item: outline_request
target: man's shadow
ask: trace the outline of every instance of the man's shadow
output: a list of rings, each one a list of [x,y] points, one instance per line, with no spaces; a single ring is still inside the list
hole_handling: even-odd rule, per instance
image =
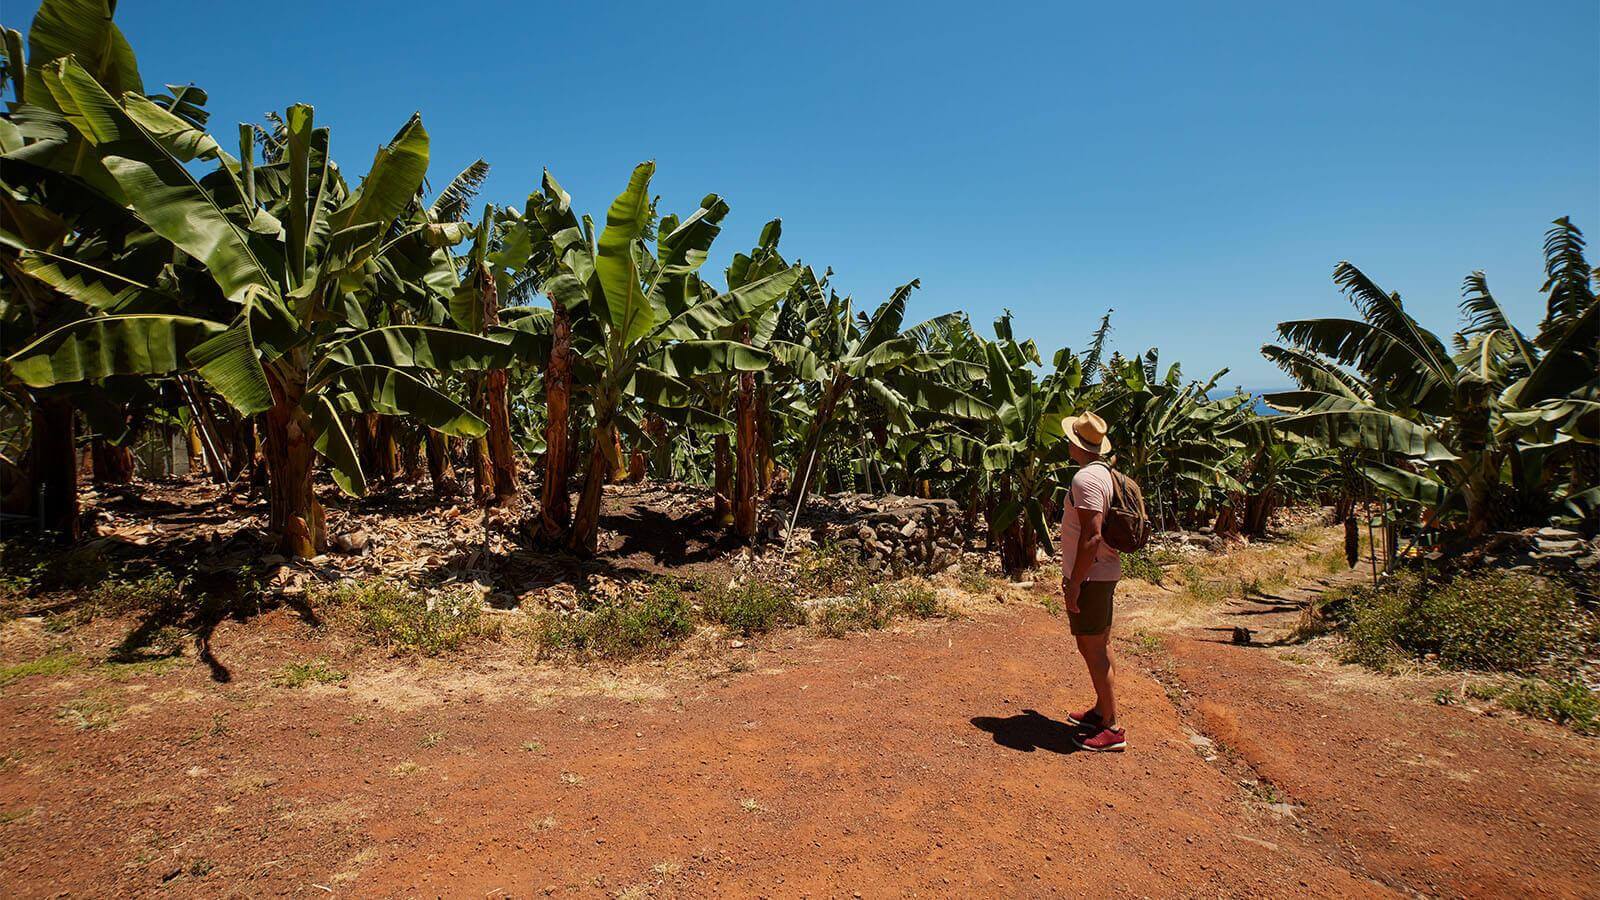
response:
[[[1024,752],[1043,750],[1063,754],[1076,753],[1080,749],[1073,738],[1087,735],[1087,729],[1079,729],[1067,723],[1054,720],[1032,709],[1027,709],[1020,714],[1002,718],[985,716],[974,717],[970,721],[976,727],[991,734],[996,744]]]

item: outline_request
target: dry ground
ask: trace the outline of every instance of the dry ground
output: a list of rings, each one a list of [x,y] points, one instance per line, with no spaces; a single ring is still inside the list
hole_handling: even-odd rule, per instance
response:
[[[1090,890],[1153,896],[1594,895],[1593,862],[1600,857],[1600,744],[1540,723],[1434,703],[1428,678],[1383,679],[1334,663],[1319,649],[1230,645],[1215,631],[1246,620],[1263,636],[1282,633],[1296,601],[1208,604],[1130,581],[1122,613],[1122,701],[1132,746],[1120,756],[1075,752],[1063,716],[1089,695],[1062,620],[1043,609],[1044,581],[1034,594],[1007,592],[1008,602],[971,603],[968,617],[833,640],[795,629],[708,656],[612,669],[532,665],[511,648],[413,664],[336,646],[289,609],[216,624],[208,648],[231,674],[225,683],[192,657],[112,667],[80,656],[0,685],[0,870],[6,896],[542,896],[1076,896]],[[291,688],[274,683],[286,663],[321,658],[350,672],[344,681]],[[1290,548],[1239,557],[1235,572],[1304,568],[1313,551]],[[8,624],[4,664],[41,652],[37,621]]]

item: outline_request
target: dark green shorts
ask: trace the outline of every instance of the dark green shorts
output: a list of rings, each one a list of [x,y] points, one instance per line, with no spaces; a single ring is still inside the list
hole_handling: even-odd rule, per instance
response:
[[[1076,635],[1099,635],[1109,631],[1113,616],[1113,596],[1117,581],[1087,581],[1082,584],[1079,597],[1079,612],[1068,612],[1071,634]]]

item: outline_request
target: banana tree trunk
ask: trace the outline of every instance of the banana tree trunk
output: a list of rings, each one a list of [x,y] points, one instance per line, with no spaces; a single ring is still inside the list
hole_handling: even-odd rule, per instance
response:
[[[102,438],[95,438],[91,445],[92,475],[94,484],[126,484],[132,481],[134,470],[134,456],[131,447],[114,444]]]
[[[487,437],[481,437],[471,441],[468,446],[468,455],[473,474],[474,496],[481,505],[490,505],[494,500],[495,493],[494,472],[490,459]],[[480,414],[483,412],[481,404],[474,404]]]
[[[484,387],[486,392],[485,419],[488,425],[487,446],[489,470],[492,477],[492,502],[496,505],[504,505],[516,495],[516,479],[515,458],[509,419],[508,394],[508,377],[505,369],[492,369],[485,372]],[[481,308],[481,319],[485,332],[498,324],[498,289],[496,279],[487,264],[480,264],[479,276]]]
[[[540,541],[557,546],[567,538],[571,522],[571,508],[568,482],[571,469],[571,434],[569,409],[572,383],[571,334],[570,318],[562,303],[555,301],[553,307],[551,355],[544,374],[547,409],[543,481],[541,488],[541,518],[539,532]]]
[[[851,383],[849,377],[840,372],[824,391],[816,414],[808,428],[802,456],[797,462],[800,468],[791,486],[789,498],[791,507],[798,509],[807,494],[820,466],[820,450],[827,428],[831,422],[838,401]]]
[[[620,429],[613,427],[611,431],[611,438],[612,452],[608,457],[611,468],[607,481],[612,484],[620,484],[626,482],[629,477],[629,469],[626,463],[626,457],[621,439]]]
[[[502,505],[512,500],[516,494],[516,472],[515,457],[510,428],[508,402],[508,375],[505,369],[496,369],[486,372],[488,434],[487,439],[488,454],[493,483],[493,500],[496,505]]]
[[[41,531],[56,536],[65,541],[74,542],[80,537],[77,473],[77,456],[75,450],[75,410],[68,400],[52,397],[37,399],[33,411],[31,460],[33,486],[36,492],[36,510]]]
[[[315,454],[313,447],[314,431],[309,416],[299,404],[301,389],[298,385],[286,385],[269,368],[269,382],[273,389],[275,404],[265,415],[265,456],[269,475],[270,529],[276,537],[279,554],[292,557],[312,557],[326,550],[324,513],[315,495],[313,481]]]
[[[733,487],[733,522],[735,533],[742,539],[748,541],[755,537],[757,525],[758,460],[759,437],[757,427],[757,410],[754,372],[740,372],[738,376],[738,389],[736,402],[737,424],[736,468]],[[748,325],[744,339],[748,342]]]
[[[713,441],[714,492],[713,505],[713,515],[715,523],[718,527],[727,527],[733,524],[732,500],[733,486],[733,471],[730,459],[729,437],[725,434],[716,434]]]
[[[616,467],[610,456],[615,446],[609,416],[596,416],[602,421],[595,427],[588,465],[578,505],[574,516],[571,534],[567,543],[568,549],[574,552],[591,555],[596,552],[598,540],[598,522],[603,500],[603,487]]]
[[[425,450],[430,478],[436,496],[447,496],[453,494],[458,490],[445,436],[428,428],[425,440]]]
[[[770,409],[770,386],[763,380],[757,387],[757,410],[756,415],[757,433],[756,448],[758,492],[764,494],[771,489],[776,467],[772,451],[773,439],[773,421]]]
[[[667,423],[656,414],[652,413],[645,418],[644,430],[651,440],[651,466],[655,478],[669,482],[673,477],[673,472],[671,446],[667,439]]]

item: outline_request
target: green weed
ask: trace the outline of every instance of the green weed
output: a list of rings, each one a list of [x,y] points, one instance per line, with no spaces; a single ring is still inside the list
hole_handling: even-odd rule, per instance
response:
[[[1500,704],[1526,715],[1565,725],[1582,734],[1589,735],[1600,734],[1600,695],[1577,680],[1561,680],[1551,681],[1530,677],[1507,689],[1496,698]]]
[[[548,611],[536,615],[531,627],[531,639],[541,653],[566,652],[615,659],[665,652],[673,648],[694,630],[692,610],[676,581],[662,579],[631,589],[613,600],[601,602],[574,612]]]
[[[345,582],[313,592],[311,599],[316,604],[328,607],[372,642],[398,653],[432,656],[457,649],[468,640],[492,635],[495,629],[483,617],[481,600],[474,591],[463,587],[429,594],[398,581],[380,579],[363,582]]]
[[[790,591],[781,585],[759,580],[749,580],[738,585],[713,589],[702,601],[702,610],[708,620],[738,631],[747,636],[768,631],[781,625],[802,624],[805,620],[805,610]]]
[[[1346,627],[1343,658],[1383,670],[1399,655],[1434,658],[1446,668],[1527,673],[1546,669],[1567,670],[1579,660],[1596,635],[1595,618],[1579,609],[1570,592],[1542,579],[1508,572],[1465,573],[1448,580],[1432,579],[1423,574],[1402,572],[1377,587],[1354,587],[1346,596],[1340,614]]]
[[[286,664],[274,674],[272,681],[274,685],[286,688],[299,688],[309,684],[332,684],[344,681],[348,677],[346,673],[334,667],[324,657],[311,660]]]
[[[0,668],[0,685],[5,685],[20,679],[37,675],[57,675],[65,673],[82,662],[82,658],[75,654],[67,653],[56,653],[32,660]]]

